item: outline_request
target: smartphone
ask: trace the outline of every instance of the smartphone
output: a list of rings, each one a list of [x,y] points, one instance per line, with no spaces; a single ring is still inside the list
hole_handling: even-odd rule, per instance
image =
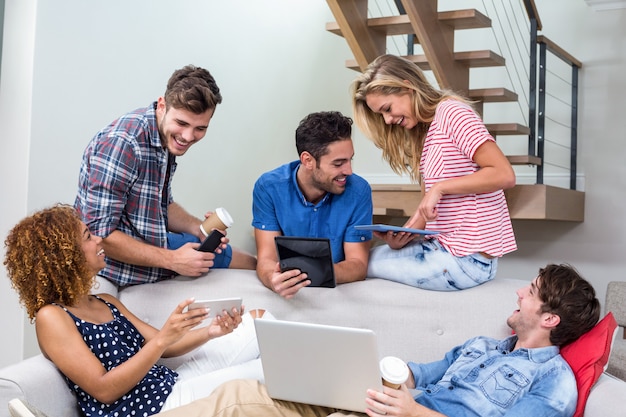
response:
[[[214,228],[211,232],[201,244],[198,250],[205,252],[214,252],[218,248],[221,243],[221,238],[226,236],[218,230]]]
[[[189,310],[201,308],[210,308],[209,317],[214,317],[217,315],[221,315],[225,309],[229,314],[232,312],[232,307],[237,308],[240,312],[242,304],[242,297],[230,297],[232,298],[227,298],[207,300],[199,300],[195,301],[187,307]]]

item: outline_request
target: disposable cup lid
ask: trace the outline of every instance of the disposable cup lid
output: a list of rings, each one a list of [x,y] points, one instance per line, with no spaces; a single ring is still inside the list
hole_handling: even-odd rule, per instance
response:
[[[230,227],[231,227],[234,222],[232,217],[225,208],[221,207],[215,209],[215,213],[220,219],[224,224],[225,226]]]
[[[408,367],[405,362],[400,359],[396,357],[390,356],[382,358],[379,364],[380,368],[381,376],[387,381],[394,384],[400,384],[405,382],[409,376],[409,371]]]

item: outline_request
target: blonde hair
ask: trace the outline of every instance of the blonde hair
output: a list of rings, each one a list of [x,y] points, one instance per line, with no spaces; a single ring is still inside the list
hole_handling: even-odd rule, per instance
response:
[[[383,157],[389,164],[393,171],[400,175],[406,173],[416,182],[419,178],[419,164],[424,141],[427,132],[434,117],[437,106],[444,99],[454,99],[467,103],[466,99],[448,90],[438,90],[430,84],[419,67],[407,59],[392,55],[382,55],[371,62],[365,72],[356,78],[351,87],[353,102],[354,121],[363,132],[377,147],[383,151]],[[401,95],[411,94],[415,115],[418,121],[417,125],[411,130],[395,125],[387,125],[381,115],[374,112],[367,106],[366,98],[368,94]]]
[[[42,307],[48,304],[57,303],[68,306],[73,306],[79,297],[89,293],[94,279],[82,250],[80,229],[81,221],[75,209],[68,205],[59,205],[39,211],[21,221],[9,232],[5,242],[6,252],[4,262],[13,287],[18,293],[20,301],[25,308],[31,321]]]

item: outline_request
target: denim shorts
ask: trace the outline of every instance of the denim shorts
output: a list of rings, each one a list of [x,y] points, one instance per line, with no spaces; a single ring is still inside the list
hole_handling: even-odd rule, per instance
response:
[[[168,249],[174,250],[179,248],[189,242],[196,243],[200,243],[200,240],[194,235],[187,233],[179,233],[167,232],[167,244]],[[214,264],[213,268],[228,268],[232,259],[232,249],[230,245],[227,245],[227,248],[219,253],[215,252]]]
[[[383,245],[373,248],[371,252],[368,267],[368,278],[381,278],[424,289],[440,291],[452,291],[470,288],[491,280],[495,277],[497,268],[497,258],[490,259],[478,253],[460,257],[454,256],[449,252],[435,239],[424,240],[411,242],[403,248],[396,250],[392,249],[387,245]]]

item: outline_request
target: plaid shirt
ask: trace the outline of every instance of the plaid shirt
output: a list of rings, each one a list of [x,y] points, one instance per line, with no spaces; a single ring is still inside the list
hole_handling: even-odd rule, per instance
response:
[[[176,168],[175,157],[171,156],[170,180],[166,182],[168,153],[161,143],[156,120],[156,101],[150,107],[138,109],[121,117],[99,132],[89,143],[84,153],[79,176],[78,190],[75,206],[91,232],[106,239],[113,231],[118,230],[148,244],[165,248],[167,244],[167,206],[174,201],[171,192],[171,180]],[[151,282],[173,276],[175,272],[164,269],[127,264],[106,257],[106,267],[98,273],[121,286]]]

